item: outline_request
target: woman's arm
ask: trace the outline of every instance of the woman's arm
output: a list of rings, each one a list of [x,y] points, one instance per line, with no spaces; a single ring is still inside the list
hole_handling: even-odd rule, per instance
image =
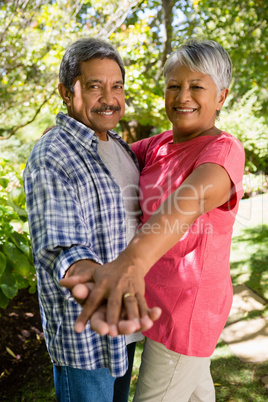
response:
[[[170,249],[176,244],[199,216],[220,206],[230,199],[232,184],[229,175],[223,167],[212,163],[207,163],[197,167],[178,189],[173,192],[142,227],[132,240],[126,249],[112,262],[104,265],[95,270],[94,277],[90,276],[89,281],[95,281],[95,286],[83,306],[83,310],[77,320],[76,325],[80,333],[92,315],[107,298],[105,315],[102,308],[102,323],[106,322],[112,330],[111,335],[117,335],[115,328],[119,328],[119,333],[127,333],[123,323],[118,323],[123,303],[126,310],[126,316],[130,321],[135,320],[142,321],[143,317],[148,317],[148,308],[144,296],[145,288],[144,277],[153,265]],[[77,295],[74,283],[82,283],[73,277],[72,282],[65,280],[61,282],[62,285],[73,289],[73,293]],[[94,329],[98,332],[101,327],[100,320]],[[128,292],[133,296],[124,297]],[[175,227],[179,229],[176,231],[171,229]]]

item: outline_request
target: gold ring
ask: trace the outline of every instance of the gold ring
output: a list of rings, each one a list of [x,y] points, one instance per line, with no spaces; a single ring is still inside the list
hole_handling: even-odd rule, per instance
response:
[[[124,299],[127,299],[125,298],[132,296],[133,297],[136,295],[133,293],[125,293],[123,296]]]

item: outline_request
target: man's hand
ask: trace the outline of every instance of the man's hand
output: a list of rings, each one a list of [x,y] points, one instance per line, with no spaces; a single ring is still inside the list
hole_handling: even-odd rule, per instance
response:
[[[159,318],[162,311],[158,308],[149,309],[144,296],[144,292],[145,286],[142,271],[133,266],[120,262],[116,260],[110,263],[101,266],[89,260],[81,260],[71,266],[67,273],[65,278],[60,281],[61,285],[70,289],[76,301],[82,305],[83,309],[75,324],[75,330],[79,333],[84,330],[89,319],[91,322],[91,328],[102,335],[116,336],[119,334],[128,334],[149,329],[153,325],[153,321]]]

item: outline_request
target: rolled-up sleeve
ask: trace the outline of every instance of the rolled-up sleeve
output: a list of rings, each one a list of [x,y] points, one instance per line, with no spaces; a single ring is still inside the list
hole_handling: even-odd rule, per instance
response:
[[[90,234],[84,220],[77,194],[71,180],[61,172],[55,168],[53,170],[43,167],[24,174],[24,186],[27,199],[27,207],[31,233],[32,244],[34,255],[40,264],[57,283],[64,276],[66,271],[74,262],[84,259],[90,259],[102,265],[101,260],[91,248],[91,243]]]

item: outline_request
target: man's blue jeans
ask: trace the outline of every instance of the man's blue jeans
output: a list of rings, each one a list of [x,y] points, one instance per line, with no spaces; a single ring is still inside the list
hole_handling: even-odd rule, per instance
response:
[[[57,400],[60,402],[97,402],[127,402],[130,384],[133,363],[135,350],[135,342],[127,346],[128,350],[129,365],[127,373],[123,377],[116,379],[110,375],[109,369],[103,368],[92,370],[84,370],[63,366],[53,366],[54,374],[54,381]]]

